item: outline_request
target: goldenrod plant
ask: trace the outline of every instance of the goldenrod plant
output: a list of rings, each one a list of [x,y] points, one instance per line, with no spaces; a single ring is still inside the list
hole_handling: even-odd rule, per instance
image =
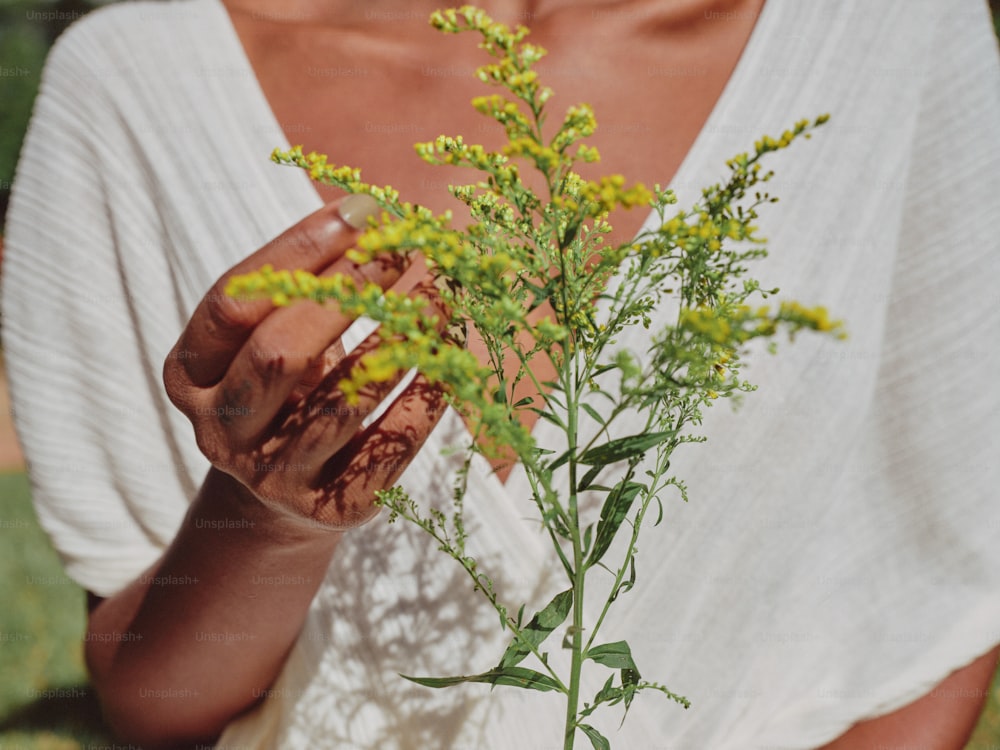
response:
[[[375,198],[384,212],[361,235],[348,257],[359,265],[388,254],[421,255],[441,292],[439,303],[355,282],[344,274],[327,277],[266,267],[230,281],[229,294],[267,296],[280,306],[302,299],[336,303],[350,315],[377,321],[384,345],[366,355],[338,387],[350,401],[369,384],[393,380],[413,369],[423,374],[472,425],[475,438],[468,451],[520,461],[532,491],[533,503],[565,582],[562,591],[532,616],[501,601],[490,577],[467,552],[462,472],[450,512],[427,507],[397,487],[378,495],[391,516],[417,524],[470,575],[473,585],[495,609],[511,641],[495,665],[481,674],[411,680],[434,688],[481,682],[561,694],[565,701],[564,749],[570,750],[581,733],[599,750],[611,744],[587,719],[598,707],[621,705],[626,713],[639,691],[656,691],[688,708],[688,701],[659,683],[644,679],[627,641],[601,642],[601,627],[613,603],[635,585],[637,544],[643,527],[662,518],[662,498],[669,488],[687,501],[683,480],[669,473],[670,457],[680,445],[705,439],[690,432],[713,402],[753,389],[739,374],[749,341],[807,329],[843,336],[842,326],[823,310],[788,301],[772,307],[759,301],[775,293],[747,275],[747,264],[767,254],[756,224],[758,207],[776,200],[758,187],[771,177],[760,165],[766,153],[783,149],[829,119],[802,120],[776,138],[764,137],[728,162],[729,180],[706,188],[692,208],[678,211],[673,191],[630,184],[619,174],[587,181],[573,167],[599,161],[598,150],[583,143],[598,127],[589,105],[571,106],[550,138],[542,131],[551,91],[532,69],[546,51],[525,41],[529,30],[497,23],[481,10],[467,6],[433,13],[430,24],[446,33],[471,31],[481,35],[480,47],[496,60],[477,69],[478,79],[505,92],[474,98],[471,106],[504,127],[508,143],[497,153],[445,134],[415,149],[430,164],[467,168],[480,177],[448,188],[470,211],[472,223],[462,231],[451,227],[451,217],[402,201],[394,189],[366,184],[356,168],[329,165],[325,156],[296,149],[274,151],[273,160],[306,169],[314,180]],[[657,227],[618,247],[606,244],[611,211],[649,205],[658,215]],[[558,429],[562,444],[539,447],[517,415],[526,408]],[[636,353],[615,344],[625,329],[638,324],[650,330],[648,350]],[[585,622],[586,581],[603,576],[597,620]],[[487,365],[465,348],[458,332],[472,325],[486,344]],[[612,672],[595,696],[580,695],[583,668]],[[535,169],[544,179],[546,194],[538,195],[521,180],[522,169]],[[550,659],[548,639],[559,630],[569,660]],[[542,383],[531,364],[545,358],[556,376]],[[515,400],[515,387],[527,378],[540,396]],[[658,311],[666,300],[677,310],[665,326]]]

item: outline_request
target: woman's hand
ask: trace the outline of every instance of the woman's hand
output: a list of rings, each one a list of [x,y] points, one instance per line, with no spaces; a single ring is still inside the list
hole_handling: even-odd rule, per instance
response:
[[[223,275],[200,303],[165,364],[164,379],[168,396],[192,421],[199,446],[215,467],[230,475],[267,506],[341,530],[361,525],[377,514],[373,492],[392,485],[426,439],[443,410],[441,395],[418,376],[380,418],[365,429],[361,423],[391,391],[394,381],[364,388],[359,403],[350,405],[337,387],[362,355],[380,344],[375,333],[347,356],[339,340],[352,321],[335,306],[304,302],[276,308],[269,300],[237,299],[224,294],[229,277],[255,270],[268,263],[278,269],[300,268],[318,274],[342,273],[387,289],[402,278],[407,264],[396,256],[360,266],[343,256],[378,205],[368,196],[353,195],[313,213]],[[429,285],[421,284],[420,293],[432,297]]]
[[[165,365],[164,378],[169,397],[192,420],[199,445],[213,464],[169,548],[157,562],[116,595],[92,603],[85,646],[87,663],[107,720],[121,738],[151,749],[213,741],[231,720],[254,705],[280,672],[299,633],[318,586],[327,574],[342,531],[375,516],[374,491],[391,486],[425,440],[441,411],[441,395],[418,377],[373,425],[362,427],[362,420],[384,399],[392,383],[367,390],[358,405],[348,405],[336,387],[362,353],[379,344],[375,335],[346,357],[339,342],[350,322],[338,309],[305,302],[277,309],[268,300],[237,300],[223,293],[228,277],[271,263],[275,268],[302,268],[315,273],[340,272],[387,287],[421,277],[420,268],[404,276],[406,263],[387,261],[358,267],[343,256],[376,206],[368,197],[352,196],[315,212],[225,274],[201,301]],[[419,283],[419,293],[434,300],[431,286]],[[205,633],[225,635],[225,644],[202,637]],[[262,583],[277,578],[289,581],[281,586]],[[145,695],[166,696],[151,702]]]

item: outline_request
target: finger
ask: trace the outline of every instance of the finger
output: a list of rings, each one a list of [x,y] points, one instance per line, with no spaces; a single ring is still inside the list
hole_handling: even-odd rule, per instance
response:
[[[258,325],[233,360],[221,381],[212,390],[211,405],[215,414],[239,414],[241,419],[229,421],[227,433],[234,442],[252,443],[261,438],[281,408],[289,403],[292,394],[306,378],[325,362],[327,353],[354,321],[335,305],[323,305],[310,301],[303,301],[273,312]],[[327,269],[324,275],[341,274],[352,279],[358,288],[374,283],[384,289],[393,286],[403,273],[406,259],[397,255],[388,255],[358,266],[343,257]],[[351,357],[347,365],[357,362],[360,355]]]
[[[381,332],[375,331],[347,357],[341,361],[303,403],[300,411],[307,417],[296,425],[296,429],[287,431],[289,438],[284,447],[285,454],[315,466],[321,465],[343,448],[345,444],[360,427],[362,422],[375,412],[401,379],[403,372],[385,382],[371,383],[361,389],[354,404],[348,403],[339,386],[340,381],[351,376],[352,371],[368,353],[394,344],[383,340]],[[441,302],[430,283],[429,277],[425,277],[410,293],[411,298],[420,296],[431,302],[430,315],[436,314],[439,333],[446,327],[447,320],[441,313]]]
[[[324,351],[321,357],[313,363],[301,377],[286,399],[286,406],[293,407],[303,400],[318,387],[337,364],[343,360],[346,354],[342,341],[338,340]]]
[[[378,211],[378,206],[369,195],[352,195],[338,202],[326,205],[287,230],[231,269],[213,285],[196,309],[167,362],[165,370],[178,369],[196,388],[216,383],[225,373],[231,361],[257,325],[273,311],[274,305],[267,299],[238,299],[224,293],[230,276],[251,272],[268,263],[278,269],[302,269],[315,273],[321,271],[340,258],[350,248],[367,219]],[[172,356],[179,352],[185,356]]]
[[[375,492],[392,486],[414,458],[445,411],[446,403],[442,391],[418,375],[381,417],[364,431],[354,436],[336,456],[326,463],[319,477],[318,492],[311,507],[306,510],[311,517],[323,524],[343,529],[359,526],[377,515],[379,508],[373,505]]]
[[[209,413],[241,415],[239,419],[231,419],[223,426],[228,442],[246,447],[260,445],[267,454],[279,459],[318,466],[344,445],[402,378],[404,372],[384,382],[372,383],[362,388],[355,403],[350,403],[338,385],[341,381],[350,377],[352,370],[365,355],[386,344],[375,331],[347,355],[338,360],[314,389],[297,403],[291,403],[291,392],[279,403],[276,389],[270,390],[266,412],[257,399],[240,406],[226,404],[214,409]],[[244,395],[238,390],[234,394],[223,390],[223,396],[237,401]],[[299,386],[300,379],[293,383],[293,390]]]

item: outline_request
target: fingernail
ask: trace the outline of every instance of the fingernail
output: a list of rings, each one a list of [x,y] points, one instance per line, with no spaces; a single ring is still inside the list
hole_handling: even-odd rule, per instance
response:
[[[338,212],[343,221],[355,229],[364,229],[367,225],[367,219],[378,214],[379,206],[372,196],[365,194],[352,194],[343,199],[338,206]]]

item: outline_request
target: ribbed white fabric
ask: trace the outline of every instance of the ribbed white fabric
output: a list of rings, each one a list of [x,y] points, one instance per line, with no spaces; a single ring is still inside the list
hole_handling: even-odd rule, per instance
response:
[[[690,485],[691,503],[666,498],[666,521],[641,544],[639,583],[606,624],[607,641],[628,638],[646,675],[691,698],[689,712],[650,696],[639,699],[620,733],[613,718],[598,720],[621,749],[810,749],[836,736],[858,719],[889,711],[929,691],[937,681],[1000,641],[1000,516],[997,448],[1000,300],[997,296],[1000,175],[1000,65],[982,1],[768,0],[737,70],[673,183],[684,204],[724,173],[723,161],[764,133],[778,133],[797,119],[829,111],[834,118],[815,138],[771,159],[779,203],[762,218],[773,254],[754,273],[799,300],[825,304],[849,323],[850,339],[840,344],[805,335],[776,358],[760,355],[745,373],[761,386],[736,416],[725,406],[712,410],[703,427],[711,441],[678,454],[673,467]],[[28,457],[38,515],[74,579],[98,595],[109,596],[154,561],[171,539],[207,468],[185,419],[169,405],[159,379],[162,362],[202,294],[224,270],[320,204],[304,173],[270,165],[266,154],[285,140],[218,0],[120,5],[85,18],[60,40],[50,58],[18,171],[7,228],[3,295],[4,343],[20,436]],[[219,743],[226,748],[556,748],[561,711],[549,696],[499,689],[424,690],[395,676],[481,670],[493,664],[501,648],[496,618],[427,539],[404,525],[375,522],[346,537],[283,673],[260,708],[231,725]],[[505,488],[477,464],[469,481],[473,539],[485,559],[504,559],[496,578],[508,598],[542,604],[558,584],[530,516],[524,477],[516,472]],[[440,451],[466,438],[460,419],[448,416],[403,479],[414,496],[429,500],[449,494],[454,462]],[[645,331],[624,343],[641,351]],[[543,423],[535,432],[542,443],[553,439]]]

